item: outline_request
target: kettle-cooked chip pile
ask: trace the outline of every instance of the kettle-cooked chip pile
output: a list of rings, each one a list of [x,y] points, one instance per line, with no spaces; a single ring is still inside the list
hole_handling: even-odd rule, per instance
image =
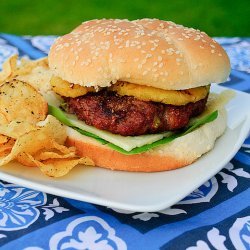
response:
[[[17,160],[22,164],[31,167],[39,167],[42,172],[51,177],[60,177],[66,175],[76,164],[94,165],[92,160],[88,158],[79,158],[76,154],[75,149],[64,146],[66,138],[66,128],[55,118],[48,114],[48,106],[46,101],[41,93],[49,92],[46,86],[47,81],[50,76],[46,59],[35,61],[23,60],[20,65],[17,65],[17,56],[13,56],[6,61],[3,66],[3,70],[0,74],[0,166],[4,165],[13,160]]]

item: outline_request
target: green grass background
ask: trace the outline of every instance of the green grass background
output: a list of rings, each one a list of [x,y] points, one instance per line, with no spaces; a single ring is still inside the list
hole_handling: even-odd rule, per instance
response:
[[[250,36],[250,0],[189,0],[185,1],[175,0],[132,0],[111,0],[107,1],[101,0],[54,0],[0,0],[0,32],[28,35],[48,34],[59,35],[69,32],[83,21],[98,18],[123,18],[134,19],[146,17],[153,17],[166,20],[171,20],[178,23],[200,29],[207,32],[210,36]]]

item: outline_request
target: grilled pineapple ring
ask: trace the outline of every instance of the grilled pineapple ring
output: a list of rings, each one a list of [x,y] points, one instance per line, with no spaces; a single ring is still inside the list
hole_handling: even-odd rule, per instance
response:
[[[88,87],[84,87],[76,84],[72,84],[58,77],[53,76],[50,81],[51,86],[53,91],[62,96],[69,97],[73,97],[73,98],[87,94],[89,92],[93,92],[94,90],[94,88]]]
[[[184,105],[190,102],[196,102],[206,97],[209,91],[210,85],[190,89],[182,90],[164,90],[152,87],[139,85],[131,83],[123,82],[117,82],[116,84],[108,88],[108,90],[117,92],[120,96],[133,96],[140,100],[147,101],[160,102],[165,104],[180,105]],[[95,92],[95,89],[92,87],[86,87],[75,84],[72,84],[58,77],[53,76],[50,81],[53,91],[62,96],[76,98],[74,97],[82,96],[90,92]]]
[[[126,95],[129,96],[133,96],[140,100],[147,101],[160,102],[165,104],[180,105],[184,105],[190,102],[196,102],[206,97],[210,89],[210,85],[194,88],[183,90],[164,90],[152,87],[139,85],[125,82],[119,82],[108,89],[116,92],[122,96]]]

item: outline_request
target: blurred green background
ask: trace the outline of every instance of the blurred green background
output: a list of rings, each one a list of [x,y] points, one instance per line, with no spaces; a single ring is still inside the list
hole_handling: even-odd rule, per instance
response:
[[[0,32],[12,33],[25,35],[28,34],[32,35],[45,34],[60,35],[69,32],[83,21],[98,18],[123,18],[134,19],[146,17],[153,17],[166,20],[171,20],[178,23],[200,29],[207,32],[210,36],[250,36],[250,20],[249,16],[250,0],[199,0],[201,1],[189,0],[184,1],[176,0],[169,1],[167,0],[141,0],[127,1],[111,0],[107,1],[101,0],[94,0],[90,1],[80,0],[43,0],[39,1],[23,0],[0,0]]]

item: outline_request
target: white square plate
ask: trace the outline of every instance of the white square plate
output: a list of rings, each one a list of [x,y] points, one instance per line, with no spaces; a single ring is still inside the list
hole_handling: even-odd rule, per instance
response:
[[[177,170],[154,173],[136,173],[113,171],[95,167],[86,167],[78,166],[63,178],[54,179],[43,175],[37,168],[32,168],[26,167],[14,162],[0,168],[0,179],[30,188],[60,196],[71,198],[92,203],[111,207],[121,209],[144,212],[157,211],[164,209],[178,202],[213,176],[219,171],[230,161],[240,148],[250,129],[250,95],[242,92],[236,92],[236,97],[227,105],[228,115],[228,127],[223,136],[218,139],[213,150],[203,156],[196,162],[187,167]],[[224,90],[224,87],[214,86],[211,91],[218,93]]]

